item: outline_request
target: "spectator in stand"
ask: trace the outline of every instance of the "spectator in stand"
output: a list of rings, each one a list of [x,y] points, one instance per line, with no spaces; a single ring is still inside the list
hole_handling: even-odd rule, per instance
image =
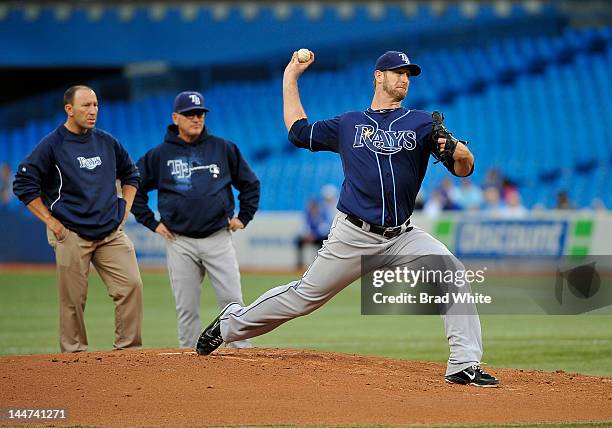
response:
[[[434,218],[438,217],[441,213],[443,209],[444,203],[444,197],[439,189],[433,189],[430,197],[426,202],[423,209],[424,214],[429,217]]]
[[[499,215],[502,211],[505,208],[500,199],[500,191],[496,187],[490,186],[485,189],[484,194],[484,203],[481,209],[486,213],[492,215]]]
[[[329,220],[329,227],[330,227],[333,220],[338,211],[336,207],[338,202],[339,191],[337,187],[331,184],[327,184],[322,187],[320,191],[322,199],[322,209],[324,217]]]
[[[557,203],[555,208],[557,209],[564,210],[568,210],[575,209],[575,208],[574,204],[570,201],[567,191],[563,190],[562,190],[557,193]]]
[[[517,190],[513,191],[509,191],[507,194],[506,205],[503,207],[501,212],[504,217],[514,219],[519,219],[524,218],[528,215],[528,211],[522,203],[519,192]]]
[[[443,203],[442,208],[444,210],[459,210],[460,208],[457,202],[458,196],[458,189],[453,183],[450,178],[444,178],[441,183],[439,188],[437,189],[441,195]]]
[[[297,262],[296,269],[303,269],[304,265],[304,247],[308,245],[313,245],[319,248],[323,245],[323,243],[329,232],[329,225],[322,213],[321,207],[316,199],[311,199],[307,205],[304,222],[304,229],[301,234],[296,240],[297,257],[296,258]]]
[[[606,211],[607,209],[606,205],[605,204],[602,199],[598,198],[594,198],[592,201],[591,206],[593,210],[598,211]]]
[[[333,219],[337,211],[336,207],[338,194],[337,188],[332,185],[326,185],[321,188],[321,203],[314,199],[309,201],[305,215],[304,229],[302,233],[296,240],[297,258],[297,269],[303,269],[304,265],[304,247],[308,244],[316,246],[317,249],[321,248],[329,233]]]
[[[518,190],[517,185],[512,181],[506,177],[504,177],[502,181],[502,185],[501,194],[503,200],[507,205],[509,201],[509,199],[514,197],[512,194],[519,191]]]
[[[460,209],[465,210],[474,211],[479,209],[483,201],[482,191],[479,186],[473,184],[469,178],[463,178],[461,185],[457,192],[457,197],[456,202],[460,208]]]
[[[5,163],[0,166],[0,211],[6,210],[9,206],[11,199],[13,195],[12,191],[13,177],[11,169],[8,164]]]
[[[492,187],[496,188],[500,192],[501,192],[503,185],[504,178],[497,168],[489,168],[487,171],[483,188],[487,188]]]

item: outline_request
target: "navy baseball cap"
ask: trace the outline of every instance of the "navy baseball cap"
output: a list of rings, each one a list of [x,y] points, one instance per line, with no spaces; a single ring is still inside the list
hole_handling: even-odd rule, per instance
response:
[[[419,65],[415,64],[411,64],[408,56],[404,53],[397,51],[388,51],[377,59],[375,66],[375,70],[385,71],[386,70],[392,70],[400,68],[408,68],[411,76],[416,76],[421,73],[421,69]]]
[[[208,112],[209,110],[204,107],[204,98],[201,93],[194,91],[185,91],[178,94],[175,99],[174,104],[174,112],[178,113],[182,113],[190,111],[199,111]]]

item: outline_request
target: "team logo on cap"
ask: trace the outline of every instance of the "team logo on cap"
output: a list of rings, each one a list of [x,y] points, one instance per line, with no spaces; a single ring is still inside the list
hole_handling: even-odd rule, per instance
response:
[[[410,63],[409,59],[407,55],[403,53],[399,53],[399,55],[402,61],[407,64],[411,64]]]
[[[201,101],[199,97],[195,94],[190,94],[189,97],[192,103],[196,105],[201,105]]]
[[[355,125],[356,130],[353,148],[366,147],[370,150],[376,153],[386,155],[391,155],[396,153],[403,149],[412,150],[416,147],[416,133],[411,130],[400,130],[396,131],[377,129],[372,125],[364,124]]]

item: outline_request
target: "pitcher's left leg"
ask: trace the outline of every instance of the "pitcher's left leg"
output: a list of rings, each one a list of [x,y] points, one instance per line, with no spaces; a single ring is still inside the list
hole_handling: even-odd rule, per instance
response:
[[[453,374],[471,366],[479,364],[483,354],[480,322],[475,304],[452,305],[445,314],[441,315],[449,345],[450,351],[446,374]],[[410,265],[416,269],[419,268],[418,264],[423,262],[423,258],[417,258],[414,266],[410,262],[416,255],[433,256],[441,259],[436,263],[450,269],[457,270],[464,269],[462,263],[439,241],[418,227],[414,229],[400,236],[397,243],[391,249],[392,254],[398,255],[397,263]],[[469,293],[469,284],[465,291]],[[402,256],[407,256],[404,262]]]

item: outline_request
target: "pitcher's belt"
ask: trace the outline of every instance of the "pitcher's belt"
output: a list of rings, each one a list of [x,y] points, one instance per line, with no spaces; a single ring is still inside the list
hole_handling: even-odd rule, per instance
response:
[[[398,226],[390,227],[386,227],[378,225],[371,224],[351,214],[347,214],[346,219],[353,224],[358,227],[365,231],[374,233],[382,236],[389,239],[393,238],[399,235],[404,232],[412,230],[412,227],[408,227],[410,223],[410,218],[403,224]]]

